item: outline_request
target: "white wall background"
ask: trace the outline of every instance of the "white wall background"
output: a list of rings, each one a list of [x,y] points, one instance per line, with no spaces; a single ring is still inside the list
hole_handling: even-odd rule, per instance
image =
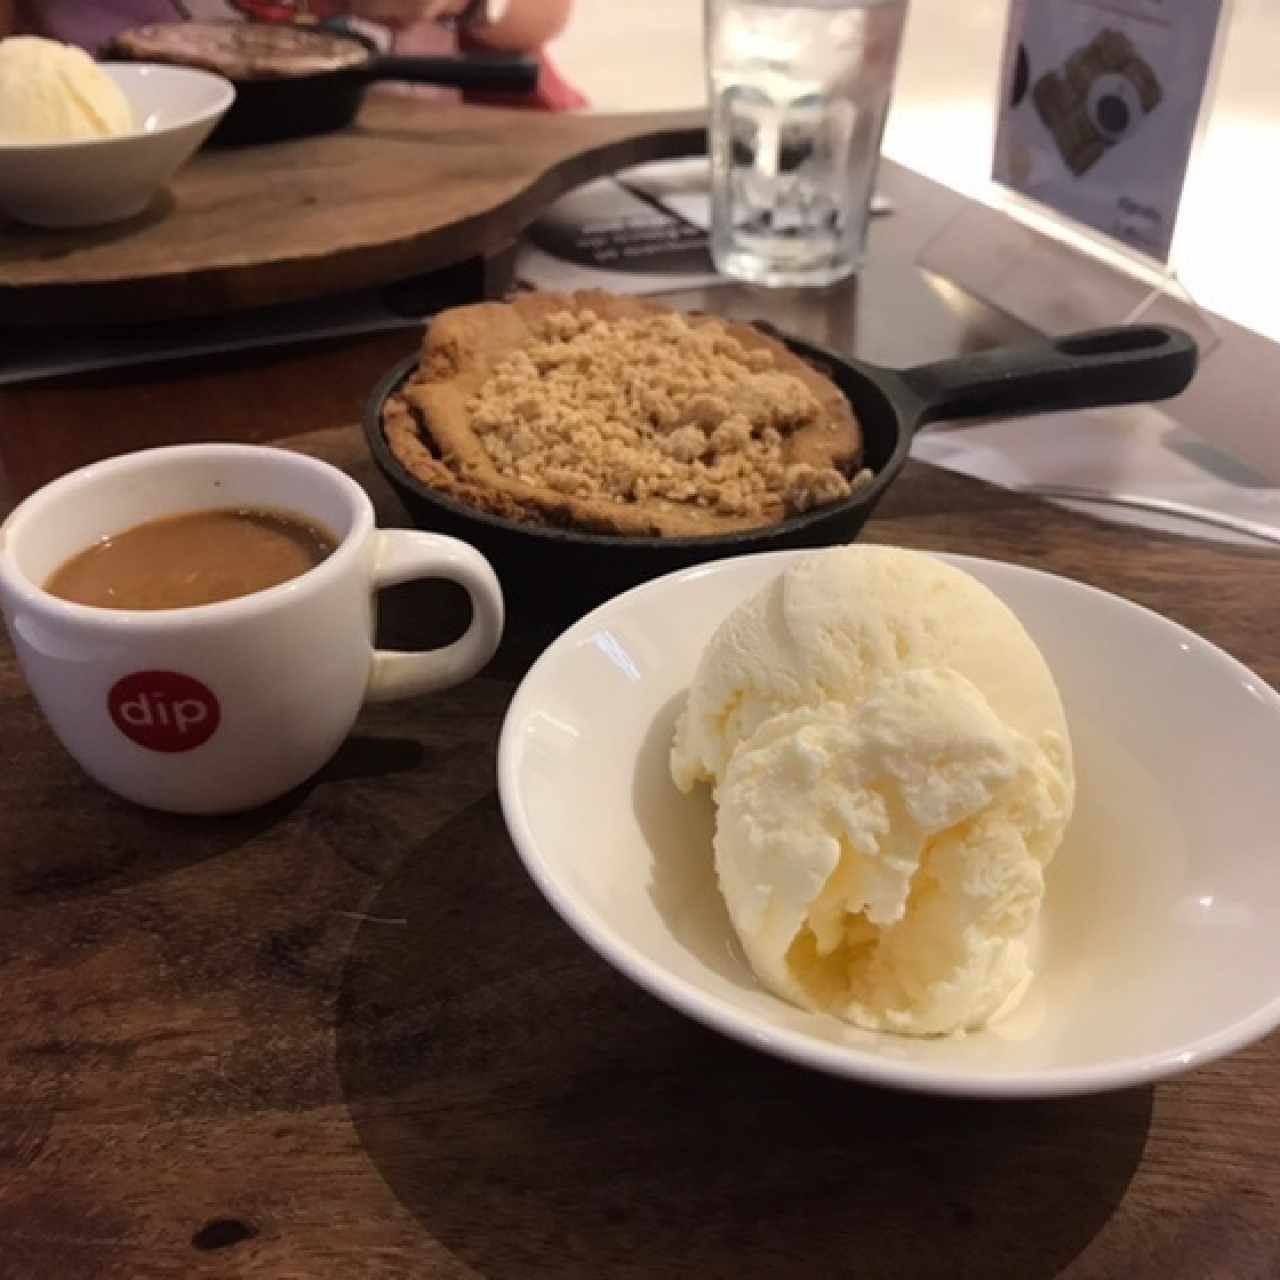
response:
[[[1280,151],[1280,73],[1275,65],[1280,44],[1280,0],[1234,0],[1215,110],[1202,153],[1188,183],[1174,251],[1181,277],[1202,304],[1280,341],[1280,268],[1275,265],[1272,246],[1280,219],[1280,185],[1268,176]],[[887,155],[960,191],[981,197],[987,188],[992,133],[991,108],[1007,16],[1008,0],[912,0],[902,63],[885,145]],[[552,51],[564,72],[589,95],[596,109],[613,111],[678,109],[704,102],[701,55],[702,0],[578,0],[573,22]]]

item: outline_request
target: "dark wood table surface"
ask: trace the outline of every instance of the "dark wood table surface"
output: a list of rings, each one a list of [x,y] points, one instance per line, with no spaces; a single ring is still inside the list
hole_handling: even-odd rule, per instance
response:
[[[935,1100],[856,1087],[762,1057],[683,1019],[615,974],[560,923],[523,872],[504,832],[495,793],[494,752],[502,715],[521,674],[554,631],[515,617],[498,658],[483,675],[448,694],[367,709],[338,757],[309,786],[258,812],[217,820],[154,815],[104,794],[65,756],[28,695],[6,639],[0,653],[0,1278],[277,1277],[962,1277],[1033,1280],[1056,1276],[1274,1280],[1280,1268],[1280,1037],[1174,1081],[1085,1099],[1008,1104]],[[351,426],[373,379],[413,343],[403,334],[284,354],[264,354],[0,392],[0,503],[76,465],[134,447],[187,439],[279,439],[340,464],[372,490],[383,522],[406,522]],[[1280,684],[1275,556],[1106,525],[913,463],[866,530],[868,539],[1032,563],[1123,594],[1189,625]],[[885,180],[902,209],[875,228],[873,261],[858,285],[806,297],[727,289],[676,299],[774,323],[885,363],[934,357],[1017,337],[1016,325],[920,275],[913,254],[950,207],[936,187],[890,167]],[[427,644],[456,624],[448,599],[422,586],[387,593],[383,640]]]

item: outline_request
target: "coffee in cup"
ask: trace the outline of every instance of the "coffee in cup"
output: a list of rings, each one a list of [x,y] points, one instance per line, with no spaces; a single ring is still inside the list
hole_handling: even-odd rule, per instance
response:
[[[149,521],[98,540],[59,566],[44,585],[48,593],[73,602],[100,607],[147,610],[196,606],[239,597],[289,581],[319,564],[336,548],[335,536],[301,514],[261,509],[232,508],[193,512]]]
[[[260,805],[306,780],[330,759],[350,731],[363,702],[415,696],[465,681],[489,660],[501,637],[504,603],[489,562],[460,540],[415,530],[377,530],[370,500],[359,486],[337,468],[300,454],[258,445],[189,445],[143,451],[86,467],[49,484],[19,505],[0,528],[0,606],[28,682],[56,734],[89,774],[120,795],[150,807],[185,813],[226,813]],[[333,546],[295,574],[211,602],[145,601],[131,594],[128,604],[65,599],[51,590],[74,562],[107,544],[171,536],[185,521],[215,513],[274,513],[326,534]],[[465,635],[444,648],[417,653],[375,650],[376,591],[398,583],[432,576],[456,581],[470,594],[473,616]]]

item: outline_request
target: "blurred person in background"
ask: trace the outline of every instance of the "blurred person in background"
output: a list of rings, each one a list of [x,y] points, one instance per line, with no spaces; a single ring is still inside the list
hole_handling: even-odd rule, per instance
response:
[[[510,101],[556,111],[585,106],[585,99],[559,77],[541,49],[565,27],[574,0],[309,0],[101,0],[95,4],[77,0],[0,0],[0,36],[16,33],[40,35],[82,46],[95,54],[121,31],[150,22],[245,19],[269,21],[356,19],[374,25],[385,37],[378,41],[397,53],[416,54],[474,50],[520,53],[537,57],[541,67],[539,86],[531,95]],[[448,91],[429,91],[435,96],[451,97]]]

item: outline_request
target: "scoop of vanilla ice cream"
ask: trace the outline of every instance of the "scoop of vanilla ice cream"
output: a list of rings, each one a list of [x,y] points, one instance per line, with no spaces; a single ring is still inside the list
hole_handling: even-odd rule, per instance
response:
[[[700,780],[713,782],[717,804],[715,866],[731,920],[756,974],[776,994],[869,1028],[916,1034],[944,1034],[978,1027],[1015,1002],[1030,977],[1030,938],[1044,894],[1044,869],[1060,842],[1074,803],[1074,778],[1065,716],[1048,667],[1017,619],[988,589],[967,574],[917,552],[851,546],[800,559],[728,618],[710,642],[694,680],[672,750],[672,777],[686,790]]]
[[[33,144],[94,138],[129,133],[134,128],[132,110],[122,90],[84,50],[31,35],[0,40],[0,143]]]
[[[1070,768],[1066,722],[1056,687],[1043,658],[1013,613],[976,578],[922,553],[889,547],[851,546],[816,552],[799,560],[729,616],[712,637],[699,664],[677,730],[671,761],[673,777],[684,791],[699,781],[718,782],[738,745],[777,712],[834,701],[854,706],[866,696],[873,680],[895,671],[942,666],[960,673],[976,686],[1005,723],[1037,742],[1046,731],[1057,736]]]
[[[876,681],[856,712],[837,702],[780,714],[765,722],[735,753],[717,790],[716,868],[730,916],[754,970],[767,987],[801,1005],[826,1010],[864,1027],[935,1035],[982,1025],[1023,990],[1030,974],[1027,940],[1044,894],[1043,866],[1061,838],[1070,806],[1068,785],[1047,753],[999,719],[976,687],[956,672],[941,668],[904,671]]]

